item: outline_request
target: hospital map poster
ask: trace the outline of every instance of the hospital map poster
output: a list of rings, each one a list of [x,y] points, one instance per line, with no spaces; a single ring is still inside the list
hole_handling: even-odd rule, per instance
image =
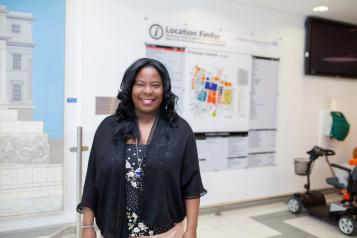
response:
[[[183,116],[190,124],[195,132],[222,132],[247,131],[249,125],[250,82],[252,57],[249,55],[244,55],[235,53],[198,49],[187,48],[185,58],[185,74],[184,111]]]

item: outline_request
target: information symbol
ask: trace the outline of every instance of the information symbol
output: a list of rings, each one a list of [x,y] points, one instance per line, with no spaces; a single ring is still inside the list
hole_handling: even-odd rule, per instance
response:
[[[154,24],[150,26],[149,33],[152,38],[157,40],[162,38],[162,37],[164,33],[162,26],[158,24]]]

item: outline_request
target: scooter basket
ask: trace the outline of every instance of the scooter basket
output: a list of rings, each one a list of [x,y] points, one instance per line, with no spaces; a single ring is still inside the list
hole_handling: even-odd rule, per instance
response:
[[[305,176],[310,174],[313,166],[313,162],[306,158],[295,158],[294,161],[295,172],[297,176],[298,175]]]

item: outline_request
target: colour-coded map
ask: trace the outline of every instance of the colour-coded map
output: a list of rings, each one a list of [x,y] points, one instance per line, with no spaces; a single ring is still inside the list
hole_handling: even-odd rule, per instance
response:
[[[185,73],[184,110],[184,117],[190,124],[195,132],[205,132],[248,131],[249,113],[250,73],[252,57],[248,55],[241,55],[236,53],[228,52],[213,51],[204,49],[195,49],[187,48],[185,52]]]
[[[200,117],[205,118],[209,117],[213,118],[218,117],[231,118],[233,115],[233,102],[235,97],[233,88],[232,83],[227,77],[222,69],[207,69],[196,64],[192,72],[191,87],[191,107],[194,117]]]

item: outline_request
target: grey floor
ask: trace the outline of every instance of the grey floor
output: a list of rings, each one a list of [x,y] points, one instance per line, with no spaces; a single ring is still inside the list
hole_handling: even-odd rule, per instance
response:
[[[228,211],[221,212],[219,216],[212,214],[205,214],[200,216],[199,220],[198,237],[201,238],[234,237],[261,238],[314,238],[318,237],[325,238],[334,238],[347,237],[340,232],[337,225],[331,224],[313,217],[307,215],[307,214],[294,215],[287,211],[287,205],[283,202],[276,202],[272,203]],[[336,194],[328,194],[326,197],[328,202],[340,200],[340,196]]]

